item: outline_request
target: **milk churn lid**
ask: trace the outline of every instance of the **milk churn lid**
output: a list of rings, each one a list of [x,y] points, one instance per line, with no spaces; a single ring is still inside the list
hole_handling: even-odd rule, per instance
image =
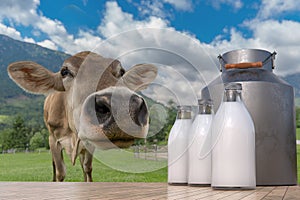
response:
[[[242,90],[242,84],[240,83],[230,82],[232,83],[226,83],[225,86],[225,90]]]

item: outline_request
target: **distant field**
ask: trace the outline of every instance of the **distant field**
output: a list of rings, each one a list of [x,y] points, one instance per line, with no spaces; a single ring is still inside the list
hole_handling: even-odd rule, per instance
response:
[[[52,181],[52,162],[51,155],[47,151],[42,153],[27,153],[5,154],[0,154],[0,181]],[[108,167],[101,163],[96,159],[94,159],[93,168],[93,175],[94,181],[99,182],[167,182],[167,171],[166,167],[153,172],[145,173],[127,173],[115,170]],[[65,160],[67,171],[67,175],[65,181],[74,182],[83,181],[83,177],[81,168],[78,159],[75,166],[72,166],[70,161],[65,155]]]
[[[0,115],[0,123],[5,123],[8,118],[10,117],[6,115]]]

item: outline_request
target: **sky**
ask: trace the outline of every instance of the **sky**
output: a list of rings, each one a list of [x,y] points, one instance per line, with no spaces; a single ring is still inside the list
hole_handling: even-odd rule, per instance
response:
[[[159,69],[159,76],[145,93],[162,102],[166,102],[171,98],[179,104],[195,104],[202,88],[220,74],[217,56],[232,50],[244,48],[258,48],[277,53],[274,73],[281,76],[300,72],[300,0],[151,0],[124,0],[120,1],[88,0],[0,0],[0,34],[7,35],[15,39],[40,45],[47,48],[73,54],[86,50],[94,51],[104,56],[120,59],[126,69],[135,64],[145,62],[156,64]]]

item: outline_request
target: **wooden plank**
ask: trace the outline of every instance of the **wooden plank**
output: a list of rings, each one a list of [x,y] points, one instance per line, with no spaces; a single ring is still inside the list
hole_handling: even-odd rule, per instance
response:
[[[286,200],[295,200],[300,199],[300,187],[298,186],[292,186],[292,187],[290,186],[287,191],[283,199]]]
[[[254,190],[241,190],[238,192],[223,198],[221,199],[224,200],[239,200],[244,198],[252,194],[253,195],[254,193],[258,193],[261,190],[263,189],[260,187],[258,187]]]
[[[257,190],[249,195],[241,199],[244,200],[252,200],[263,199],[265,197],[274,190],[275,187],[262,187],[262,189],[258,190]]]
[[[284,196],[287,191],[288,187],[286,186],[278,186],[280,187],[276,187],[263,199],[268,200],[282,200]]]
[[[37,182],[29,183],[23,182],[19,183],[13,182],[0,182],[0,199],[5,199],[9,200],[16,199],[62,199],[109,199],[113,200],[122,199],[134,200],[163,199],[168,199],[172,200],[177,199],[184,199],[188,200],[201,199],[209,199],[213,200],[217,199],[232,200],[236,200],[240,199],[245,200],[255,200],[260,199],[273,200],[280,199],[289,200],[300,199],[300,187],[296,186],[262,187],[258,187],[254,190],[214,190],[209,187],[170,186],[166,183],[63,183]]]

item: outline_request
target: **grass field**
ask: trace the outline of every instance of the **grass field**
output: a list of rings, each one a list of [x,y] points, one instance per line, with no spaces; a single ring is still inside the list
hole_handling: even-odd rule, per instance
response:
[[[0,154],[0,181],[52,181],[52,169],[51,156],[47,151],[42,153],[27,153],[5,154]],[[93,177],[96,182],[167,182],[167,169],[163,163],[156,163],[156,166],[163,168],[157,168],[158,170],[146,173],[127,173],[110,168],[99,161],[99,159],[94,159],[93,168]],[[82,171],[78,161],[75,166],[72,166],[70,160],[65,155],[65,160],[67,171],[67,175],[65,181],[74,182],[83,181]],[[300,145],[297,145],[298,176],[298,182],[300,185]],[[110,156],[114,156],[114,158],[109,160],[114,163],[107,163],[111,166],[117,166],[114,168],[120,168],[121,161],[117,162],[116,155],[109,154]],[[135,167],[143,167],[151,165],[151,161],[142,161]],[[127,160],[125,165],[131,162],[125,156],[123,161]],[[108,159],[103,159],[106,163]],[[136,172],[140,171],[138,168]],[[101,155],[105,157],[106,155]]]
[[[45,152],[41,153],[27,153],[5,154],[0,154],[0,181],[52,181],[52,163],[51,154]],[[167,182],[167,171],[166,167],[160,169],[152,172],[146,173],[127,173],[120,171],[112,169],[103,164],[96,159],[94,159],[93,168],[93,175],[94,181],[103,182]],[[64,155],[67,171],[67,175],[65,181],[74,182],[83,181],[83,177],[81,168],[78,159],[75,166],[72,166],[70,161],[68,157]]]

